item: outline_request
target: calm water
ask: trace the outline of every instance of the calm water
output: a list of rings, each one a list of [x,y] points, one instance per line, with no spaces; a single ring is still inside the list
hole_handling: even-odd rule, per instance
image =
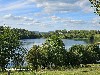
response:
[[[20,41],[23,43],[23,47],[29,50],[33,45],[40,45],[45,42],[46,39],[25,39]],[[88,44],[84,41],[79,41],[68,39],[62,39],[65,45],[66,50],[67,49],[71,47],[72,45],[79,44],[84,44],[82,45]],[[14,65],[10,62],[11,63],[7,66],[10,67]],[[26,63],[26,62],[25,61],[25,63]]]
[[[25,39],[20,41],[24,42],[23,43],[23,47],[29,50],[33,45],[40,45],[45,42],[46,39]],[[68,49],[69,48],[73,45],[78,44],[82,44],[83,45],[88,44],[84,41],[79,41],[68,39],[62,39],[65,45],[65,48]]]

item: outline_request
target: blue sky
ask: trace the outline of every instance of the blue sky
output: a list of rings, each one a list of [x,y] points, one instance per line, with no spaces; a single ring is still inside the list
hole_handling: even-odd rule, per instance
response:
[[[5,24],[7,26],[9,26],[13,28],[18,28],[27,29],[27,30],[44,32],[57,30],[61,29],[72,30],[100,30],[100,26],[99,21],[100,23],[100,17],[97,15],[93,13],[95,8],[91,8],[91,5],[89,1],[87,0],[0,0],[0,24],[1,26]]]

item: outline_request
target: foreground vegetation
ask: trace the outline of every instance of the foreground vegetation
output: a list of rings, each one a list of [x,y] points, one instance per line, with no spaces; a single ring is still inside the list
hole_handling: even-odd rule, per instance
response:
[[[41,46],[33,45],[33,47],[29,50],[27,55],[26,57],[28,64],[32,66],[32,70],[33,69],[37,70],[38,68],[45,69],[45,68],[52,69],[50,68],[55,69],[57,69],[63,67],[71,67],[69,66],[73,67],[80,66],[80,64],[94,64],[92,63],[96,64],[100,59],[100,49],[98,44],[90,44],[85,46],[83,45],[74,45],[70,48],[67,50],[66,51],[65,46],[62,40],[58,37],[56,36],[58,35],[53,35],[47,39]]]
[[[100,66],[97,67],[97,66],[93,67],[84,68],[80,68],[72,69],[74,68],[70,69],[62,70],[63,71],[57,70],[50,70],[52,71],[48,70],[46,70],[42,71],[44,70],[40,71],[36,71],[38,72],[32,71],[20,71],[22,72],[13,71],[9,74],[12,75],[100,75]],[[7,72],[3,72],[1,73],[0,74],[1,75],[7,75]]]
[[[87,64],[97,64],[100,59],[100,49],[98,44],[89,44],[85,46],[83,45],[73,45],[69,50],[65,49],[65,46],[62,40],[60,39],[62,39],[58,33],[59,31],[54,34],[51,35],[53,36],[49,36],[45,42],[40,46],[36,45],[32,45],[34,46],[29,50],[28,51],[24,49],[21,45],[20,38],[22,35],[15,30],[8,27],[3,27],[2,29],[1,27],[0,36],[0,66],[1,70],[0,71],[5,71],[5,69],[10,63],[11,62],[15,68],[20,67],[21,69],[26,61],[27,61],[27,67],[30,69],[38,71],[38,69],[46,69],[51,70],[49,69],[57,70],[63,67],[67,68],[71,66],[72,67],[79,67],[81,63],[82,64],[86,65]],[[73,34],[73,33],[77,33],[77,31],[70,31],[66,34],[70,33],[70,35],[74,35]],[[92,42],[94,38],[93,34],[90,38],[90,39]],[[99,38],[99,31],[96,31],[97,34],[96,34]],[[79,35],[82,33],[78,32]],[[94,32],[95,35],[95,31],[90,31],[93,32]],[[89,36],[88,34],[86,37]],[[67,36],[69,37],[68,34]],[[74,37],[76,36],[75,34]],[[63,32],[65,32],[64,30]],[[86,31],[85,33],[87,33]],[[69,36],[71,37],[73,36]],[[61,35],[62,37],[62,34]]]

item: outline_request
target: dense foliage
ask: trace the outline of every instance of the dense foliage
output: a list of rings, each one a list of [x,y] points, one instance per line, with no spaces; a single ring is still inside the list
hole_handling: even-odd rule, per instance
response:
[[[24,29],[12,28],[14,29],[10,29],[12,30],[18,34],[19,35],[21,36],[19,36],[20,38],[21,39],[29,39],[40,38],[41,36],[39,32],[37,32],[37,33],[33,31],[29,31]],[[3,26],[0,26],[0,31],[1,31],[5,28]]]
[[[92,43],[100,41],[100,31],[98,30],[68,30],[70,31],[64,30],[55,30],[57,31],[53,31],[46,33],[42,33],[41,35],[43,38],[47,38],[53,35],[56,35],[61,38],[66,39],[72,39],[81,40],[85,40],[87,42],[91,42]]]
[[[98,63],[96,62],[100,60],[100,49],[98,45],[96,44],[92,44],[84,46],[85,45],[73,45],[69,50],[65,50],[64,44],[63,44],[62,40],[58,37],[54,35],[50,37],[46,40],[46,42],[40,46],[36,46],[36,45],[32,47],[30,51],[28,52],[27,57],[28,63],[33,64],[32,66],[37,70],[40,66],[40,68],[43,67],[43,68],[48,67],[46,68],[51,68],[55,69],[59,67],[64,67],[62,66],[66,67],[70,66],[74,67],[75,66],[79,66],[81,64],[89,64]]]
[[[42,32],[30,31],[23,29],[13,28],[12,30],[19,34],[20,35],[20,39],[29,39],[42,38],[48,38],[53,35],[56,35],[61,38],[66,39],[87,39],[92,42],[95,40],[96,41],[100,40],[100,31],[98,30],[72,30],[66,31],[68,30],[59,30],[46,32]],[[2,31],[3,27],[4,26],[0,26],[0,31]]]
[[[62,41],[62,40],[55,36],[51,36],[53,37],[48,38],[44,44],[41,44],[43,45],[39,47],[39,46],[34,45],[30,51],[28,52],[27,59],[29,63],[33,64],[33,68],[34,66],[36,70],[38,66],[39,67],[45,68],[45,67],[49,68],[53,67],[51,68],[55,67],[56,69],[57,66],[61,66],[65,65],[65,56],[66,52],[64,44]]]
[[[100,38],[100,31],[98,30],[89,30],[91,31],[87,30],[69,30],[71,31],[63,30],[56,30],[55,32],[51,32],[51,34],[58,34],[59,36],[59,37],[67,39],[72,39],[76,38],[81,39],[90,39],[90,37],[92,37],[96,38],[96,35],[99,35]]]
[[[19,40],[19,36],[21,36],[16,32],[8,27],[1,27],[0,30],[0,69],[1,67],[3,71],[5,68],[6,66],[7,68],[7,66],[12,59],[12,63],[13,61],[15,63],[15,59],[18,66],[18,61],[20,63],[23,59],[22,60],[22,56],[25,56],[21,54],[23,54],[23,52],[25,52],[23,48],[21,48],[21,44]],[[19,56],[21,58],[19,61]],[[13,64],[15,65],[17,64]]]
[[[100,31],[94,30],[89,30],[91,31],[85,30],[69,30],[71,31],[63,30],[56,30],[55,32],[51,32],[45,33],[44,32],[38,33],[30,31],[23,29],[19,29],[15,28],[11,29],[10,27],[6,27],[0,26],[0,68],[2,68],[2,71],[9,63],[9,61],[13,62],[13,64],[15,67],[23,65],[25,61],[25,55],[27,52],[21,45],[20,39],[25,39],[38,38],[42,37],[47,39],[41,46],[33,45],[33,46],[28,52],[27,57],[26,55],[27,61],[28,63],[33,66],[33,69],[44,68],[48,68],[48,69],[52,68],[57,69],[59,67],[66,67],[70,66],[74,67],[75,66],[79,66],[81,64],[87,64],[98,63],[96,62],[100,60],[100,49],[98,45],[97,44],[93,44],[95,39],[95,41],[99,42],[100,38]],[[86,46],[82,45],[76,45],[72,46],[69,50],[66,50],[64,44],[62,40],[61,40],[62,38],[69,39],[89,39],[89,40],[92,44]]]
[[[94,6],[95,10],[94,13],[98,14],[100,17],[100,0],[89,0],[91,3],[93,8]]]

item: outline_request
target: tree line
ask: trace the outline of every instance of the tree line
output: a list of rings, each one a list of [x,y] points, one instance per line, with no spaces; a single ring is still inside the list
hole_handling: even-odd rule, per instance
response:
[[[12,30],[9,26],[10,29],[18,34],[20,39],[31,39],[40,38],[42,36],[40,34],[35,32],[36,31],[29,31],[24,29],[12,28]],[[2,33],[5,27],[4,26],[0,26],[0,30]]]
[[[46,32],[42,32],[30,31],[24,29],[12,28],[12,30],[13,30],[20,35],[20,39],[29,39],[42,38],[47,38],[53,35],[59,35],[57,36],[63,39],[84,39],[93,40],[97,41],[100,40],[100,31],[98,30],[71,30],[67,31],[66,29],[62,30],[58,30]],[[2,31],[4,27],[2,26],[0,26],[0,31]]]
[[[47,38],[53,35],[59,35],[57,36],[63,39],[69,39],[82,40],[86,40],[84,41],[92,43],[100,41],[100,31],[98,30],[71,30],[67,31],[66,29],[62,30],[51,31],[47,33],[42,33],[42,37],[45,38]]]

